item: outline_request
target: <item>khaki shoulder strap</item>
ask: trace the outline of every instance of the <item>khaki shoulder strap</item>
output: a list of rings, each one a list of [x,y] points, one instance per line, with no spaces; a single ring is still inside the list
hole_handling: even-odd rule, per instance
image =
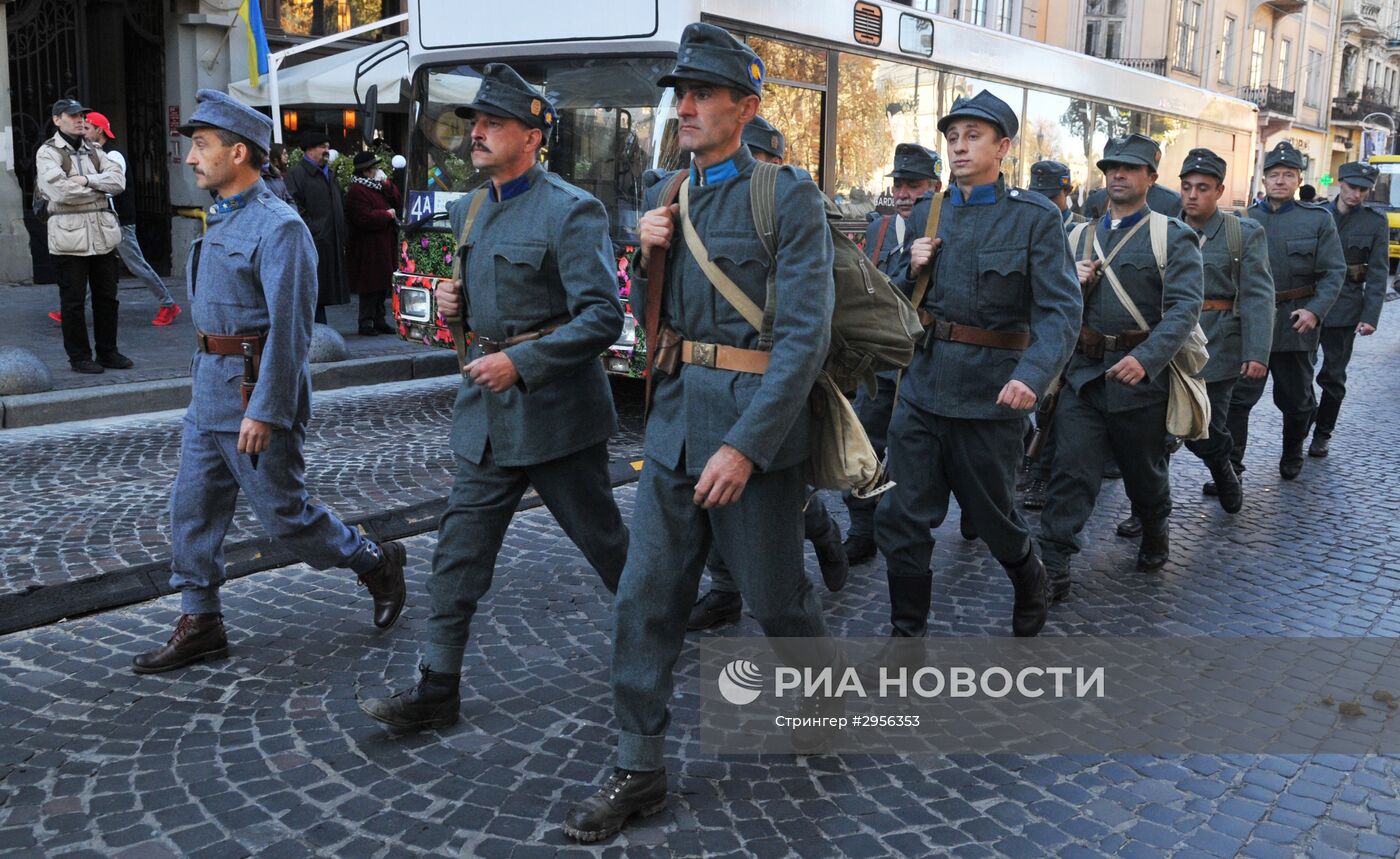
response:
[[[932,198],[923,238],[936,238],[938,231],[944,199],[944,195],[940,193],[935,193]],[[918,277],[912,296],[912,305],[916,310],[921,307],[928,290],[935,260],[931,258],[929,264]]]
[[[697,264],[710,282],[755,330],[761,332],[764,320],[764,312],[712,261],[689,216],[689,192],[690,182],[688,176],[680,187],[680,220],[687,247]]]
[[[1069,235],[1069,243],[1072,253],[1076,247],[1081,247],[1081,240],[1087,231],[1089,235],[1089,239],[1083,242],[1082,259],[1086,261],[1092,259],[1092,241],[1094,233],[1094,223],[1086,220],[1075,225]]]
[[[464,278],[465,272],[461,250],[471,233],[472,228],[487,195],[487,188],[482,188],[475,191],[469,202],[462,230],[457,242],[457,251],[454,255],[452,279],[460,283],[461,300],[465,308],[467,292]],[[467,349],[464,319],[463,315],[444,318],[453,338],[460,370],[464,374],[467,362]]]
[[[776,244],[776,181],[780,166],[769,162],[757,162],[750,178],[750,197],[751,209],[758,235],[768,254],[770,263],[766,280],[766,291],[762,322],[759,328],[758,350],[771,351],[773,340],[772,332],[776,313]]]
[[[1226,212],[1224,216],[1224,224],[1226,233],[1227,245],[1231,259],[1231,277],[1237,293],[1239,288],[1243,249],[1242,226],[1240,220],[1236,215]]]
[[[1148,215],[1150,241],[1153,254],[1160,274],[1164,274],[1167,263],[1168,223],[1169,219],[1163,214],[1153,211]]]

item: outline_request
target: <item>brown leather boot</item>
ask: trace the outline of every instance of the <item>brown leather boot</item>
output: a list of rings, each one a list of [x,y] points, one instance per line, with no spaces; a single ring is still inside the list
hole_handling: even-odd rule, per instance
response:
[[[378,544],[381,557],[380,564],[370,571],[358,575],[358,579],[369,590],[374,606],[374,625],[381,629],[391,627],[397,619],[406,601],[406,588],[404,574],[406,551],[403,545],[395,540]]]
[[[208,659],[226,658],[228,654],[227,640],[221,613],[182,614],[172,635],[165,645],[139,655],[133,659],[133,670],[139,674],[151,674],[172,671]]]

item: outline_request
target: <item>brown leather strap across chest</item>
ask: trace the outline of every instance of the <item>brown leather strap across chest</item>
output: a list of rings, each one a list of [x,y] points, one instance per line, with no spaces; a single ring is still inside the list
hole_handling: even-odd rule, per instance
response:
[[[224,335],[208,334],[198,330],[196,334],[198,350],[204,353],[218,355],[244,357],[244,343],[250,344],[253,356],[260,356],[266,341],[266,334],[242,334]]]
[[[1127,352],[1139,345],[1147,339],[1151,332],[1142,330],[1123,331],[1116,335],[1105,335],[1083,325],[1075,349],[1092,360],[1101,360],[1105,352]]]
[[[935,339],[983,347],[1019,351],[1023,351],[1029,347],[1031,338],[1029,332],[1012,332],[996,331],[963,324],[940,320],[933,317],[921,307],[918,312],[920,321],[929,335]]]
[[[1309,286],[1276,292],[1275,299],[1276,306],[1289,301],[1310,297],[1316,294],[1316,286]]]

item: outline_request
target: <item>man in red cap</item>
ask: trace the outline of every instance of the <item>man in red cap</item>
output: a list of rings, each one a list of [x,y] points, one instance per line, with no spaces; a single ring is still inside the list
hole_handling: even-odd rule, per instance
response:
[[[121,236],[118,252],[122,262],[131,273],[145,284],[159,303],[160,309],[151,323],[156,326],[169,326],[181,312],[165,283],[146,260],[139,244],[136,232],[136,211],[135,200],[128,181],[127,190],[111,197],[119,220]],[[93,110],[87,114],[88,131],[85,136],[88,141],[102,150],[119,165],[124,176],[128,171],[126,158],[115,144],[116,136],[107,117]]]

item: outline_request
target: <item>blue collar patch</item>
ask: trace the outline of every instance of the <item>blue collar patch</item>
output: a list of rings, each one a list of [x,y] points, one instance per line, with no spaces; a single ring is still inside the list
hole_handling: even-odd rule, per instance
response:
[[[1146,206],[1137,212],[1122,219],[1118,225],[1117,229],[1129,229],[1148,214],[1150,210]],[[1106,230],[1113,230],[1111,214],[1106,211],[1102,219],[1102,228]]]
[[[525,193],[530,187],[530,173],[526,173],[501,185],[498,193],[494,183],[489,183],[489,192],[491,200],[495,202],[504,202]]]
[[[1264,198],[1266,199],[1255,203],[1254,206],[1260,207],[1267,213],[1278,214],[1282,214],[1294,208],[1297,204],[1296,199],[1290,199],[1282,204],[1278,209],[1274,209],[1269,198]]]
[[[693,185],[709,185],[718,184],[739,175],[733,157],[717,164],[704,168],[703,180],[700,176],[695,164],[691,166],[691,181]]]
[[[255,196],[256,186],[230,197],[219,199],[208,208],[208,214],[215,215],[236,211],[246,206],[251,199]]]
[[[954,182],[950,195],[950,203],[955,206],[974,205],[972,206],[993,205],[998,201],[998,183],[992,183],[978,186],[974,186],[970,194],[964,196],[961,187]]]

